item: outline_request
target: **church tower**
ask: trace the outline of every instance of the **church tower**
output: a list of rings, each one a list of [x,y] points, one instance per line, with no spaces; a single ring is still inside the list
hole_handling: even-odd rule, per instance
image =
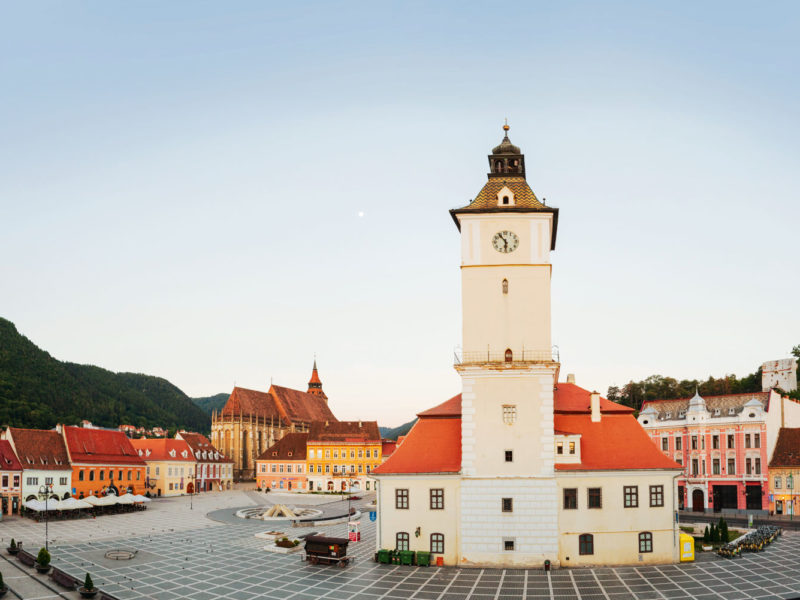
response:
[[[532,565],[548,559],[558,564],[558,510],[554,463],[553,393],[560,365],[551,343],[551,273],[550,253],[555,247],[558,211],[538,199],[526,181],[524,154],[510,141],[506,124],[504,138],[489,156],[490,171],[487,182],[470,205],[450,211],[461,234],[462,314],[462,352],[454,365],[462,379],[461,556],[465,564],[500,565]]]
[[[311,378],[308,383],[308,388],[307,393],[316,396],[320,397],[327,401],[327,397],[322,389],[322,383],[319,377],[317,368],[316,359],[314,361]]]

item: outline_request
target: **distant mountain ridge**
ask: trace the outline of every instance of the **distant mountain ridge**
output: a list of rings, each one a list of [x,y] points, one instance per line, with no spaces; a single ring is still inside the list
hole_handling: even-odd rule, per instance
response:
[[[210,416],[214,410],[218,411],[222,409],[230,396],[230,393],[220,393],[211,396],[192,398],[192,400],[196,405],[202,409]]]
[[[170,429],[182,428],[202,432],[210,432],[210,416],[181,390],[165,379],[137,373],[115,373],[99,367],[59,361],[18,332],[14,324],[0,317],[0,426],[8,425],[33,428],[53,428],[57,423],[76,424],[85,418],[100,426],[116,428],[121,424],[149,427],[159,426]]]
[[[413,420],[394,428],[380,427],[380,434],[383,439],[396,440],[400,436],[406,435],[417,421],[416,417]]]

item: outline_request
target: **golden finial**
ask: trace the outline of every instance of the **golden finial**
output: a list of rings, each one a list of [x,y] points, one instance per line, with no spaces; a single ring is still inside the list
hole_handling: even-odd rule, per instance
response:
[[[507,117],[503,126],[503,130],[507,133],[510,128],[507,122]]]

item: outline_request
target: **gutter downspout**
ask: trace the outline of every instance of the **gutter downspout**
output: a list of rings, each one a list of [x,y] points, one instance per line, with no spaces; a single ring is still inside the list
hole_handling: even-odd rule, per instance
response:
[[[376,478],[376,482],[378,482],[378,490],[376,494],[377,506],[376,504],[377,512],[377,522],[376,551],[381,549],[382,539],[381,532],[382,522],[381,501],[381,497],[383,489],[383,482]]]
[[[675,558],[675,562],[680,563],[680,541],[678,537],[678,516],[677,509],[675,505],[678,488],[676,479],[682,475],[682,472],[673,476],[673,496],[672,494],[673,502],[673,530]]]

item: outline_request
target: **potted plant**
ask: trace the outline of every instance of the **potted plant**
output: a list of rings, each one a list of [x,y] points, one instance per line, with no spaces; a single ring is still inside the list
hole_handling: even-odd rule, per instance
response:
[[[7,552],[11,555],[15,555],[19,553],[20,549],[14,539],[12,537],[9,547],[7,548]]]
[[[39,552],[36,560],[35,567],[38,572],[42,574],[48,573],[51,567],[50,565],[51,557],[49,552],[46,548],[42,547]]]
[[[93,598],[97,594],[99,590],[94,586],[90,575],[87,571],[83,586],[79,587],[78,591],[82,597],[87,598]]]
[[[2,573],[0,573],[0,597],[1,597],[5,596],[8,591],[8,587],[4,584],[2,576]]]

